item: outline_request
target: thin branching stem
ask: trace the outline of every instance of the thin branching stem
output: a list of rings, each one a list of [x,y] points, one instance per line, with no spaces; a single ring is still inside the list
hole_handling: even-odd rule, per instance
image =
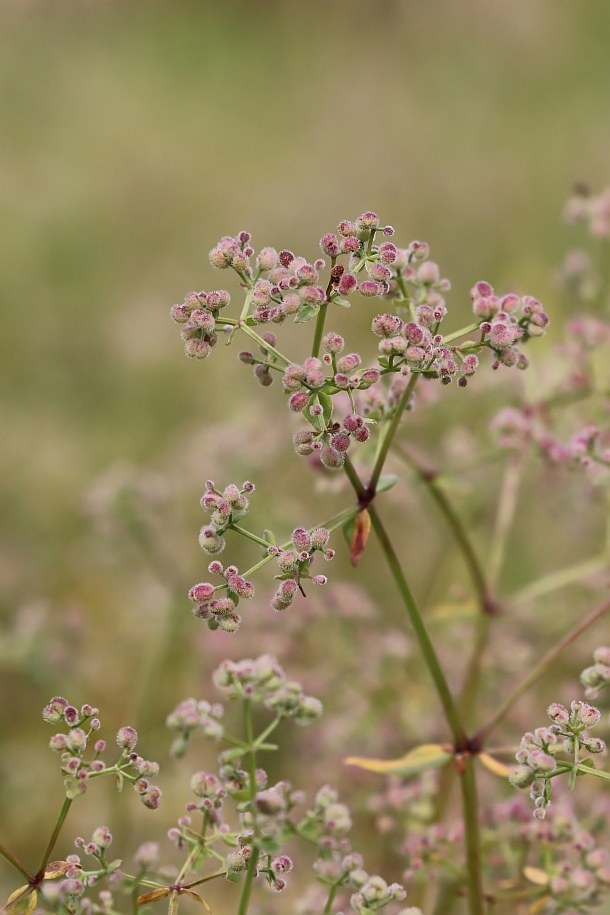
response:
[[[556,658],[582,634],[601,618],[610,611],[610,597],[590,611],[560,640],[544,655],[538,663],[496,710],[476,734],[474,740],[482,744],[513,707],[519,698],[539,680]]]
[[[249,800],[253,806],[256,793],[256,756],[254,738],[251,701],[244,698],[244,713],[246,740],[249,748],[247,760],[249,779]],[[248,909],[252,891],[254,879],[256,875],[259,853],[258,845],[254,842],[248,862],[247,872],[243,882],[237,915],[246,915]]]
[[[42,875],[45,871],[65,820],[72,804],[72,799],[65,797],[55,825],[44,852],[38,871],[38,875]]]

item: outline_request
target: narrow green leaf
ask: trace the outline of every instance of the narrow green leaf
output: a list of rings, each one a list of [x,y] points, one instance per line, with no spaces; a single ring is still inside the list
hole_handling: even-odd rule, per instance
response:
[[[394,474],[381,475],[378,481],[376,488],[376,492],[378,493],[387,491],[393,487],[399,480],[398,476]]]
[[[589,774],[603,779],[610,780],[610,773],[603,770],[596,769],[591,765],[592,761],[588,759],[583,761],[579,764],[579,768],[583,766],[583,770],[582,774]]]
[[[307,304],[301,304],[295,317],[295,323],[305,323],[307,322],[317,315],[319,309],[318,306]]]

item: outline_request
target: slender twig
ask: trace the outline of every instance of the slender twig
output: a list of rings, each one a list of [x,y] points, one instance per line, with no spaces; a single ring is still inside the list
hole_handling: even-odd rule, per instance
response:
[[[470,908],[470,915],[484,915],[485,908],[482,881],[482,863],[480,841],[478,802],[475,774],[476,758],[470,755],[463,760],[463,771],[460,771],[460,780],[464,821],[468,885]]]
[[[500,491],[491,551],[488,563],[488,580],[491,587],[495,589],[499,578],[506,550],[507,539],[512,525],[515,513],[523,463],[518,456],[507,462],[505,471]]]
[[[246,738],[249,747],[248,760],[249,786],[249,799],[253,804],[256,793],[256,754],[254,748],[254,738],[251,703],[249,699],[244,699],[244,711]],[[258,844],[254,843],[248,862],[247,872],[243,882],[237,915],[246,915],[250,900],[254,878],[256,874],[259,852]]]
[[[72,803],[72,799],[65,797],[54,828],[46,847],[39,867],[37,873],[38,877],[44,874],[64,822],[70,809]]]
[[[0,842],[0,855],[29,882],[31,880],[32,876],[13,854]]]
[[[538,681],[557,657],[582,634],[610,610],[610,599],[607,599],[588,613],[558,642],[547,652],[529,674],[513,691],[479,730],[473,739],[482,745],[488,736],[505,717],[517,701],[534,683]]]
[[[329,302],[327,298],[320,306],[316,319],[316,323],[315,327],[311,353],[312,357],[318,357],[319,355],[324,329],[325,321]]]
[[[421,613],[409,586],[390,538],[374,506],[370,505],[368,509],[372,525],[387,563],[390,569],[413,628],[424,657],[425,662],[434,682],[437,693],[456,744],[465,744],[466,735],[458,715],[457,710],[437,656],[422,618]],[[348,457],[344,465],[344,469],[358,497],[362,497],[366,490]]]
[[[461,553],[470,576],[480,609],[482,613],[488,613],[491,597],[483,568],[460,516],[451,503],[439,482],[437,472],[431,469],[423,467],[411,453],[399,446],[395,446],[395,451],[415,472],[420,480],[426,488],[442,514],[454,537],[456,545]]]
[[[377,484],[387,457],[388,452],[396,433],[404,412],[409,402],[420,375],[413,373],[410,378],[395,409],[394,414],[386,430],[381,442],[367,487],[368,492],[375,494]]]

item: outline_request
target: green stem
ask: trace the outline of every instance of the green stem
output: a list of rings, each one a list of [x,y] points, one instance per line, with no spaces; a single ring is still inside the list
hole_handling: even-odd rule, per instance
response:
[[[588,613],[554,646],[548,651],[525,679],[514,690],[479,730],[473,739],[482,746],[487,737],[506,716],[516,702],[536,681],[540,679],[552,662],[585,631],[589,628],[610,610],[610,599],[607,599]]]
[[[64,800],[54,828],[43,855],[37,874],[39,876],[44,874],[64,822],[72,804],[72,800],[66,797]]]
[[[402,394],[393,416],[386,430],[380,445],[370,479],[366,488],[370,494],[374,494],[380,476],[391,445],[405,410],[415,387],[420,376],[417,374],[412,374]]]
[[[416,473],[420,481],[425,485],[443,516],[452,533],[470,576],[480,610],[477,617],[475,643],[466,671],[458,702],[462,720],[467,721],[471,714],[479,689],[482,661],[488,642],[490,626],[490,617],[495,608],[495,602],[491,594],[480,562],[465,527],[456,511],[437,480],[436,472],[423,466],[405,449],[397,447],[396,451]]]
[[[236,532],[240,534],[253,542],[258,544],[266,548],[268,548],[271,544],[267,541],[244,528],[238,525],[233,523],[227,528]]]
[[[373,528],[408,615],[427,667],[432,678],[456,747],[466,748],[469,742],[456,706],[422,618],[419,608],[411,591],[392,543],[374,506],[369,503],[368,510]],[[472,756],[466,755],[461,776],[464,822],[466,838],[470,915],[483,915],[484,909],[481,875],[480,839],[477,796]],[[364,487],[348,457],[343,467],[359,499],[366,492]]]
[[[331,533],[335,530],[341,527],[349,520],[357,515],[359,511],[359,507],[350,507],[352,508],[342,510],[339,514],[333,516],[326,522],[320,525],[316,525],[316,527],[324,527]],[[243,573],[246,578],[263,567],[275,557],[272,555],[267,555]],[[293,541],[286,541],[279,549],[286,549],[291,548]],[[266,548],[272,544],[265,542]],[[218,589],[224,588],[222,584]]]
[[[331,915],[332,911],[332,906],[338,890],[338,886],[335,884],[330,888],[328,896],[325,907],[323,911],[322,915]]]
[[[329,302],[327,298],[320,306],[316,319],[311,355],[316,358],[319,356],[320,348],[323,335],[326,316]]]
[[[375,508],[371,505],[368,509],[371,523],[408,615],[428,669],[432,678],[448,724],[457,745],[466,745],[466,735],[446,680],[421,615],[419,608],[411,591],[392,543],[382,522]]]
[[[461,329],[443,337],[443,343],[446,344],[450,343],[459,338],[467,334],[479,329],[479,323],[474,323],[469,325],[468,325]]]
[[[460,773],[460,781],[462,794],[466,850],[466,859],[468,879],[468,890],[470,906],[470,915],[484,915],[484,899],[482,881],[482,861],[481,856],[478,803],[475,774],[475,758],[470,754],[463,761],[464,768]]]
[[[32,876],[13,854],[0,842],[0,855],[29,882]]]
[[[246,739],[249,748],[248,759],[249,785],[249,799],[253,809],[256,792],[256,754],[254,748],[254,739],[251,700],[244,699],[244,712]],[[248,909],[258,862],[259,850],[257,844],[253,843],[252,852],[249,859],[246,875],[243,883],[237,915],[246,915]]]
[[[491,599],[488,586],[483,569],[466,529],[458,513],[454,508],[439,483],[437,473],[433,470],[421,466],[413,456],[404,449],[398,446],[395,450],[415,472],[428,491],[444,518],[451,531],[469,573],[481,612],[485,614],[489,612],[489,606]]]
[[[493,589],[497,585],[501,570],[506,550],[508,536],[514,517],[523,463],[520,458],[515,458],[507,463],[502,483],[497,510],[493,541],[488,566],[488,579]]]
[[[257,333],[250,328],[247,323],[238,321],[234,319],[224,318],[218,320],[218,324],[224,326],[242,329],[241,330],[261,347],[268,352],[272,353],[276,358],[286,366],[291,364],[289,359],[267,342]]]

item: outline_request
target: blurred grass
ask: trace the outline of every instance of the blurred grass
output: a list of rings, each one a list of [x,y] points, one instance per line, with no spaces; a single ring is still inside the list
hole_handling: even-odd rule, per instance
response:
[[[44,607],[36,650],[25,658],[16,648],[0,676],[6,702],[0,716],[5,747],[3,820],[19,849],[35,844],[32,814],[9,803],[17,789],[45,796],[53,763],[43,758],[22,767],[47,737],[33,722],[50,693],[75,689],[74,701],[104,702],[121,725],[135,657],[165,613],[166,588],[189,586],[203,568],[195,541],[198,490],[209,475],[255,476],[282,492],[272,510],[284,525],[298,510],[299,470],[283,448],[287,432],[268,423],[269,402],[279,405],[278,391],[260,393],[253,407],[249,372],[219,351],[204,366],[185,360],[166,308],[190,289],[224,284],[208,267],[207,250],[220,235],[248,227],[258,243],[288,246],[313,257],[322,232],[370,207],[397,227],[400,241],[425,238],[452,284],[456,327],[467,317],[467,290],[479,277],[537,294],[556,318],[563,306],[550,278],[571,238],[559,220],[564,201],[577,178],[598,189],[608,182],[609,19],[605,0],[489,3],[484,0],[368,3],[362,0],[283,2],[22,2],[0,4],[0,103],[4,128],[0,152],[0,345],[3,445],[0,451],[0,596],[6,633],[11,631],[20,608]],[[83,512],[83,493],[119,460],[164,473],[171,511],[158,510],[166,541],[179,545],[175,582],[156,582],[129,551],[121,561],[103,556]],[[433,575],[445,542],[420,538],[416,555],[422,582]],[[431,443],[464,410],[462,393],[452,391],[428,432]],[[212,662],[177,658],[187,689],[201,693]],[[582,552],[598,538],[601,517],[566,491],[566,512],[588,512],[592,523],[582,534]],[[531,550],[518,538],[515,569],[528,581],[545,549]],[[181,695],[172,680],[157,695],[156,722]],[[370,316],[350,312],[352,340],[362,338]],[[548,562],[569,557],[574,545],[568,529]],[[363,575],[384,595],[373,561]],[[253,650],[239,640],[225,651]],[[280,638],[268,631],[262,644]]]

